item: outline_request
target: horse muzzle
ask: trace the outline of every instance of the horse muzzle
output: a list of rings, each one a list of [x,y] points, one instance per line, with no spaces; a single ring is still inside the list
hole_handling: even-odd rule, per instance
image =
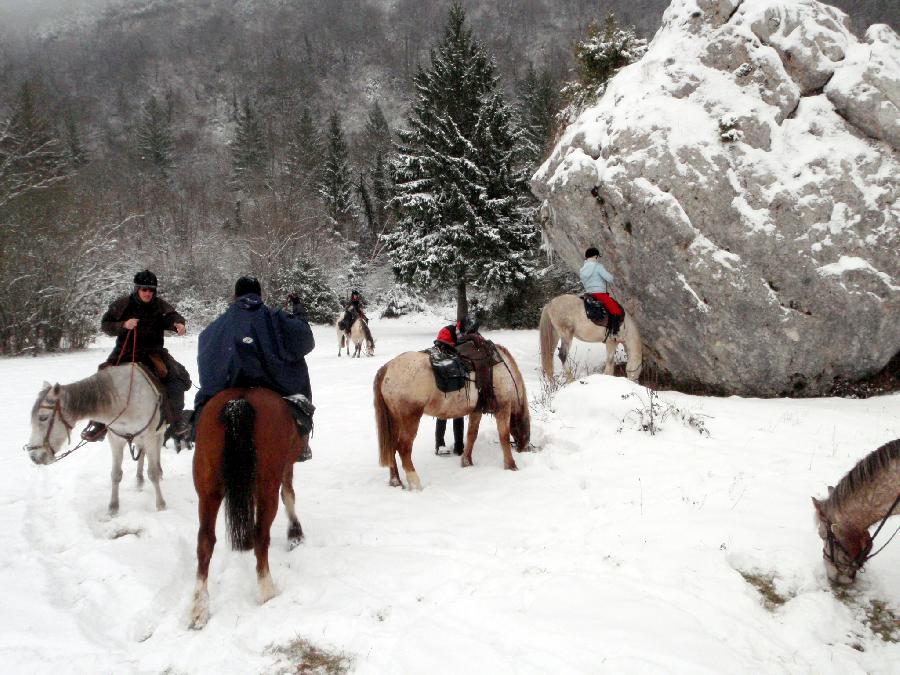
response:
[[[42,465],[46,465],[52,463],[54,459],[54,453],[44,445],[35,446],[26,444],[23,448],[28,453],[30,458],[35,464]]]

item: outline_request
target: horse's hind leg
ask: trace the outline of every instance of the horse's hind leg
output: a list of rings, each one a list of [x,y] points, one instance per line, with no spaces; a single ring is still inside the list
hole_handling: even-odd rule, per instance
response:
[[[407,416],[401,424],[401,431],[398,435],[398,448],[397,452],[400,456],[402,465],[404,469],[410,490],[423,490],[422,485],[411,459],[412,448],[421,417],[421,411],[417,417]]]
[[[278,484],[260,483],[257,485],[258,495],[256,521],[255,544],[254,548],[257,562],[256,571],[261,604],[266,602],[277,594],[270,572],[268,558],[271,526],[277,512],[278,498]]]
[[[136,463],[137,464],[136,473],[136,486],[138,490],[143,489],[144,485],[144,468],[145,458],[144,453],[141,453]]]
[[[475,441],[476,441],[482,416],[482,412],[474,411],[468,416],[468,426],[465,449],[461,459],[461,467],[473,466],[472,455]]]
[[[118,438],[110,438],[110,444],[112,451],[111,490],[111,494],[108,509],[108,514],[112,516],[116,515],[119,509],[119,486],[123,475],[122,466],[124,447],[124,441]]]
[[[304,537],[301,525],[297,517],[295,510],[295,494],[292,483],[293,463],[289,462],[286,466],[281,485],[281,498],[286,510],[289,522],[287,534],[288,542],[288,549],[292,550],[302,542]]]
[[[193,596],[189,627],[193,629],[199,629],[205,626],[209,617],[209,602],[207,586],[207,580],[210,561],[216,541],[215,528],[217,515],[223,496],[221,485],[217,485],[213,489],[203,492],[198,488],[199,500],[198,510],[200,523],[198,532],[197,549],[197,578]]]
[[[606,358],[604,370],[604,375],[614,375],[615,371],[615,359],[618,342],[613,339],[607,339],[604,343],[606,351]]]
[[[560,343],[558,353],[566,379],[570,381],[574,379],[574,374],[573,369],[569,366],[567,362],[569,351],[573,337],[573,332],[570,330],[560,330]]]
[[[517,466],[513,457],[510,439],[510,411],[507,407],[499,411],[496,415],[496,421],[500,443],[503,451],[504,463],[504,468],[508,470],[517,470]]]

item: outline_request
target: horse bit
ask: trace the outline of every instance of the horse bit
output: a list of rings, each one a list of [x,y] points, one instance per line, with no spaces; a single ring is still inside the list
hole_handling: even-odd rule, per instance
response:
[[[33,450],[42,448],[49,452],[53,458],[53,464],[67,456],[87,443],[84,439],[75,446],[57,457],[49,442],[50,437],[57,416],[66,429],[67,437],[67,443],[71,442],[71,432],[75,425],[68,422],[63,415],[61,409],[60,399],[58,396],[52,405],[44,402],[39,405],[39,409],[51,410],[53,411],[41,445],[35,445],[25,444],[22,449],[29,453]]]
[[[882,551],[893,539],[900,530],[900,526],[878,550],[873,553],[869,554],[873,547],[875,539],[894,510],[900,502],[900,493],[896,498],[882,519],[874,533],[870,538],[868,546],[861,550],[858,555],[850,559],[850,553],[842,543],[835,537],[831,527],[831,523],[826,521],[827,527],[826,543],[828,548],[823,551],[823,557],[836,567],[844,567],[843,563],[839,565],[835,558],[835,547],[841,550],[849,560],[846,564],[852,572],[853,577],[861,569],[866,562]]]

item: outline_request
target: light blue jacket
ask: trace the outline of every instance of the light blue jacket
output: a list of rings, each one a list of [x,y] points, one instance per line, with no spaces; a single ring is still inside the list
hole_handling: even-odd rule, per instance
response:
[[[593,258],[585,261],[580,271],[580,277],[586,293],[608,293],[608,284],[614,283],[614,276],[606,270],[600,262]]]

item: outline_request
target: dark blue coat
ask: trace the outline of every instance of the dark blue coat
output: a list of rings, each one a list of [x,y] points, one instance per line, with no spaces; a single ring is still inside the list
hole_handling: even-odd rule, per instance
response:
[[[301,393],[312,400],[309,376],[304,356],[314,348],[314,338],[302,305],[296,307],[294,314],[271,309],[264,304],[259,296],[251,293],[237,298],[227,310],[199,335],[198,364],[201,387],[195,398],[195,410],[199,408],[220,391],[233,386],[265,386],[282,395]]]

